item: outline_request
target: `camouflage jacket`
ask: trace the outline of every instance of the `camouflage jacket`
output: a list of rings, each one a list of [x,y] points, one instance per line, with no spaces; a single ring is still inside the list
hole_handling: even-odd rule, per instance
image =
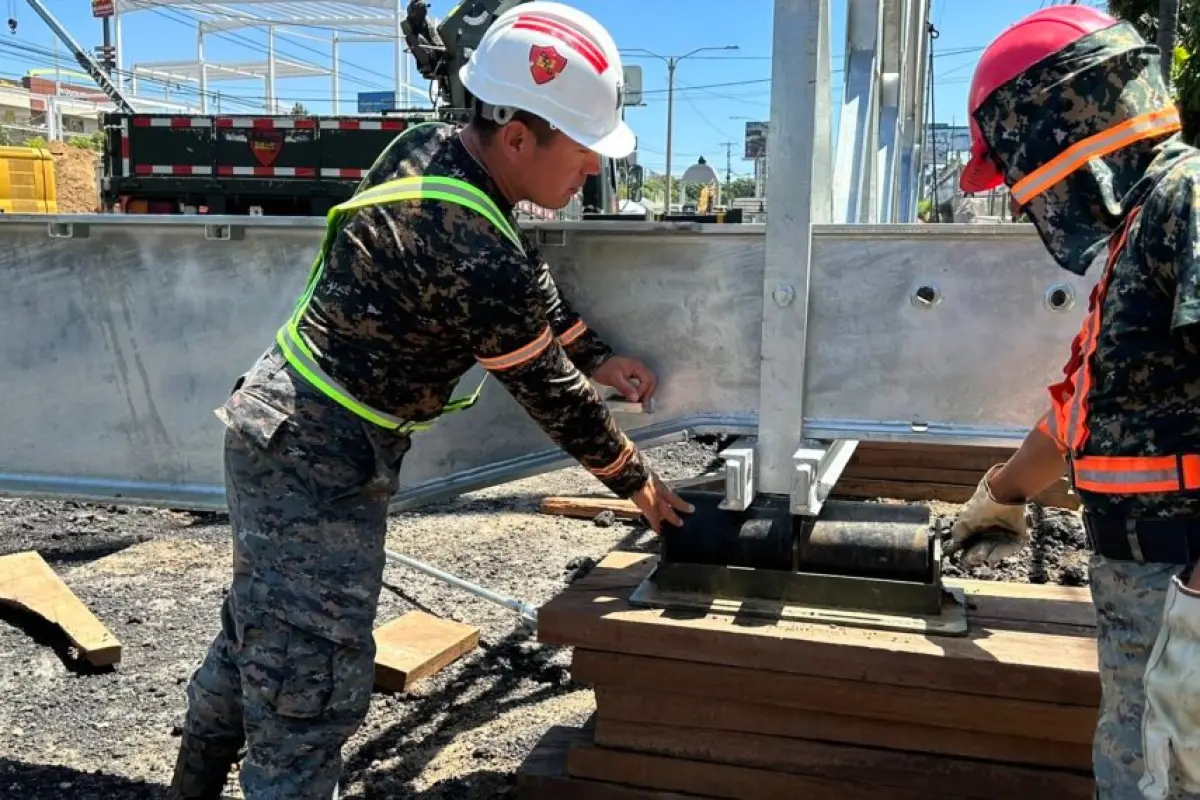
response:
[[[1137,202],[1142,209],[1129,227],[1125,245],[1114,262],[1102,312],[1100,332],[1091,364],[1092,386],[1087,397],[1089,438],[1083,449],[1084,455],[1149,456],[1200,453],[1200,152],[1173,140],[1147,170],[1146,177],[1159,182]],[[1105,494],[1079,491],[1081,501],[1090,512],[1125,517],[1168,516],[1200,516],[1200,492],[1129,495]]]
[[[1143,41],[1130,24],[1123,22],[1088,35],[1038,63],[990,94],[973,116],[1015,196],[1021,181],[1051,165],[1059,170],[1058,179],[1031,197],[1024,208],[1051,254],[1062,267],[1079,275],[1104,268],[1106,242],[1139,209],[1112,269],[1095,350],[1090,363],[1092,383],[1088,391],[1087,437],[1083,455],[1150,456],[1200,453],[1200,253],[1200,154],[1167,131],[1150,130],[1143,138],[1129,137],[1116,149],[1095,145],[1104,136],[1118,135],[1154,112],[1169,113],[1173,100],[1161,77],[1157,49]],[[1079,491],[1086,510],[1121,517],[1200,516],[1200,492],[1119,495]],[[1083,146],[1093,153],[1082,158],[1071,154]]]
[[[619,496],[628,497],[645,482],[648,472],[636,447],[615,423],[589,377],[612,352],[562,296],[536,247],[523,235],[524,255],[480,214],[453,203],[422,199],[366,208],[348,215],[331,245],[321,276],[298,328],[320,366],[360,401],[404,420],[423,420],[434,416],[453,393],[460,377],[477,362],[499,381],[553,440]],[[484,191],[513,222],[512,208],[486,171],[465,149],[454,126],[431,122],[408,130],[379,156],[359,190],[405,176],[439,176],[460,179]]]

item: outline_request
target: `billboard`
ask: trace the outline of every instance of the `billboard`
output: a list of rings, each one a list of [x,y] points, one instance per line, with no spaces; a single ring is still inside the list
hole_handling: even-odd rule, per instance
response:
[[[745,135],[744,158],[750,160],[766,157],[768,123],[764,121],[748,121],[745,126]]]
[[[966,152],[970,150],[970,130],[968,126],[951,125],[943,123],[938,123],[926,128],[924,146],[926,153],[931,153],[936,145],[937,156],[939,160],[955,152]]]
[[[641,65],[623,66],[623,89],[620,104],[627,107],[645,105],[643,90],[643,74]]]

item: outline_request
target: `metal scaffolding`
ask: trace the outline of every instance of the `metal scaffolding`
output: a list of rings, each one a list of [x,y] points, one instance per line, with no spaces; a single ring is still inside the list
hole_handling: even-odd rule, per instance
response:
[[[390,43],[394,45],[394,88],[397,108],[409,108],[412,96],[423,96],[426,90],[409,82],[411,62],[400,27],[405,15],[404,0],[356,0],[352,3],[333,0],[240,0],[228,3],[211,0],[117,0],[113,21],[121,89],[125,88],[126,73],[122,44],[122,17],[135,12],[170,10],[192,15],[196,22],[196,60],[135,64],[128,74],[135,81],[138,77],[198,85],[200,112],[208,112],[209,82],[252,79],[264,80],[264,104],[268,113],[280,113],[276,83],[280,78],[330,76],[334,113],[340,113],[340,44],[350,42]],[[267,30],[266,61],[227,63],[206,60],[204,49],[206,35],[253,27]],[[331,45],[330,66],[278,58],[276,36],[285,33],[290,36],[327,43]],[[288,29],[326,29],[330,34],[325,38]]]

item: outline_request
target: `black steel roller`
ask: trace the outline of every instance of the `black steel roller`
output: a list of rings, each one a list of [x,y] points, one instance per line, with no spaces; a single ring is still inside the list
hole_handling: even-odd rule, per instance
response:
[[[694,514],[681,515],[685,526],[678,528],[666,522],[662,527],[662,561],[783,570],[792,570],[794,561],[793,521],[785,503],[768,503],[755,506],[744,512],[725,511],[717,507],[724,497],[723,493],[694,490],[679,491],[680,496],[695,507]]]
[[[725,511],[718,507],[724,496],[721,492],[685,490],[679,494],[697,508],[693,514],[684,516],[684,527],[678,528],[664,523],[662,537],[662,562],[809,572],[860,577],[927,582],[935,581],[938,573],[929,510],[922,507],[853,502],[827,501],[817,519],[791,515],[786,500],[760,498],[751,508],[744,512]]]
[[[934,580],[934,538],[929,511],[925,507],[827,501],[816,521],[803,526],[797,546],[797,567],[802,571],[885,579],[930,582]]]

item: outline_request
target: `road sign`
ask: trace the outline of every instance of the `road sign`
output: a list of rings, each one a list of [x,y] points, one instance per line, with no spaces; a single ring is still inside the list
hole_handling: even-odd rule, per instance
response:
[[[378,92],[361,92],[357,94],[358,113],[376,113],[396,110],[396,96],[394,91],[380,91]]]

